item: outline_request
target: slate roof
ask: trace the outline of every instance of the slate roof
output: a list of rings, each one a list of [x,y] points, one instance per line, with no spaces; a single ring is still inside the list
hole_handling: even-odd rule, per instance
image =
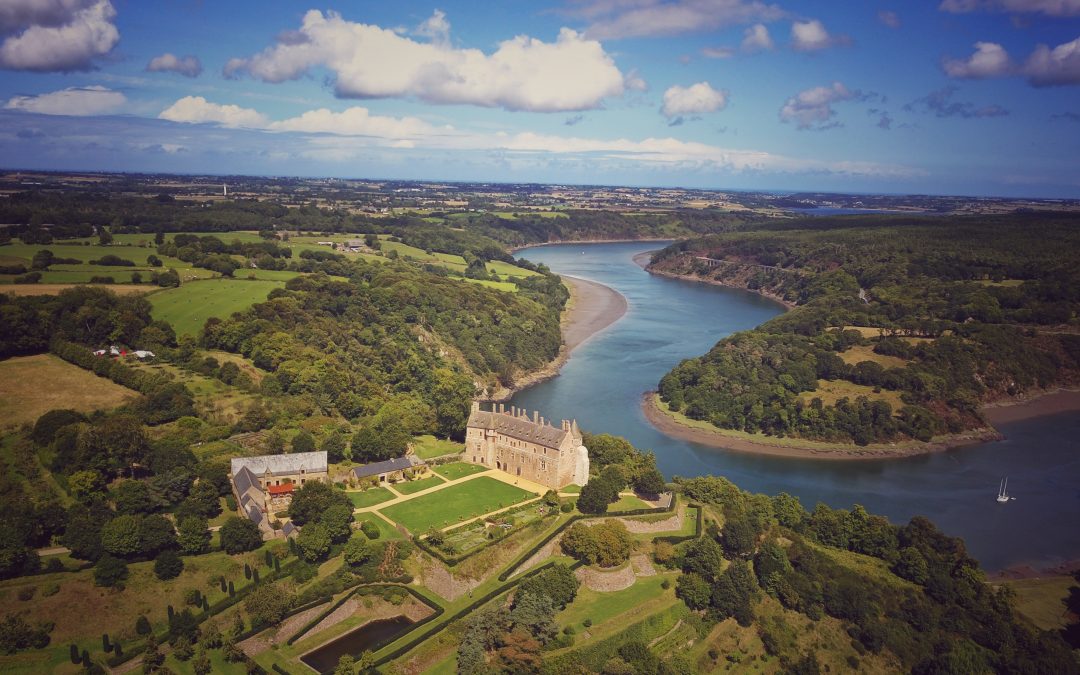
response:
[[[354,475],[358,478],[362,478],[407,469],[426,464],[412,455],[403,457],[372,463],[353,468]]]
[[[247,468],[256,476],[263,475],[269,470],[272,475],[288,475],[299,474],[302,468],[307,472],[327,472],[327,453],[323,450],[314,452],[232,458],[231,463],[231,471],[234,476],[243,468]]]
[[[242,496],[253,487],[258,488],[259,484],[256,476],[245,466],[243,466],[233,474],[233,482],[236,488],[237,494]]]
[[[466,426],[475,428],[492,429],[503,435],[530,442],[557,450],[568,434],[568,431],[548,425],[540,425],[527,418],[514,416],[510,414],[473,410]]]
[[[282,531],[286,537],[292,536],[294,533],[298,533],[300,529],[299,527],[295,525],[290,521],[288,521],[282,526]]]

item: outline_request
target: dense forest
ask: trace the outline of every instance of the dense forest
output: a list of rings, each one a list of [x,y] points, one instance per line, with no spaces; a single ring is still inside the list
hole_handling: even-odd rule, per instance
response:
[[[972,218],[849,217],[777,222],[746,231],[709,236],[674,244],[655,255],[650,270],[750,289],[787,302],[796,308],[756,328],[722,340],[705,356],[684,361],[661,380],[658,392],[671,409],[720,428],[862,445],[908,438],[926,441],[939,434],[954,433],[985,426],[978,409],[986,402],[1075,383],[1080,375],[1080,331],[1076,330],[1080,300],[1080,271],[1074,261],[1080,243],[1080,220],[1073,215],[1023,215]]]

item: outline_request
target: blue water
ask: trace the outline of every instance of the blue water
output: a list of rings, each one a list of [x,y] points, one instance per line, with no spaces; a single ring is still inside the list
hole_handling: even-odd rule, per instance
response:
[[[722,337],[757,325],[783,311],[778,305],[748,292],[652,276],[631,261],[634,255],[663,245],[650,242],[544,246],[521,251],[519,256],[548,265],[554,272],[591,279],[613,288],[626,296],[629,307],[626,316],[576,350],[558,377],[516,394],[513,405],[538,410],[548,419],[576,418],[584,430],[622,435],[639,448],[653,450],[665,476],[724,475],[746,490],[771,494],[785,491],[798,496],[809,510],[818,500],[838,508],[858,503],[901,524],[914,515],[926,515],[948,534],[964,537],[972,554],[991,570],[1022,563],[1043,565],[1080,557],[1080,413],[1066,413],[1002,426],[1007,440],[906,459],[850,462],[790,459],[723,450],[668,437],[649,425],[640,408],[641,393],[655,389],[660,378],[682,359],[702,355]],[[1007,475],[1014,501],[1003,505],[995,501],[1000,478]]]

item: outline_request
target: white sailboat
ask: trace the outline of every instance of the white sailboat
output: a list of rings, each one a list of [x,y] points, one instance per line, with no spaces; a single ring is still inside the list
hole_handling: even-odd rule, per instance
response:
[[[1008,479],[1006,476],[999,485],[999,492],[996,499],[1000,503],[1004,503],[1015,499],[1014,497],[1010,497],[1007,492],[1007,483]]]

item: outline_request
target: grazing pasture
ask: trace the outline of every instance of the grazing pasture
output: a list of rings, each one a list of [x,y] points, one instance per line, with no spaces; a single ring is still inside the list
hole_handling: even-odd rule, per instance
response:
[[[0,361],[0,419],[4,425],[17,425],[32,422],[49,410],[65,408],[86,412],[115,408],[137,397],[137,393],[49,354],[16,357]]]
[[[280,281],[257,280],[216,279],[189,283],[151,295],[149,299],[153,307],[153,317],[167,321],[174,327],[178,335],[197,335],[209,317],[226,318],[232,314],[264,300],[273,289],[283,287],[284,283]]]

